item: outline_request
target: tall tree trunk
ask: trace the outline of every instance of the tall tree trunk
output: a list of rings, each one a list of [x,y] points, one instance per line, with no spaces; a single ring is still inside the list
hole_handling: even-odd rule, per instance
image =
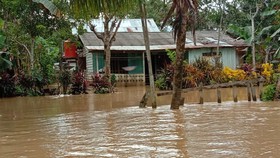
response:
[[[111,20],[109,18],[106,14],[104,17],[105,22],[104,20],[104,45],[105,61],[105,74],[104,74],[106,78],[107,78],[109,83],[111,83],[111,78],[110,80],[111,72],[111,68],[110,64],[111,60],[111,53],[110,49],[111,45],[110,40],[109,21]]]
[[[104,73],[105,77],[109,80],[107,81],[111,83],[110,80],[111,82],[110,78],[111,74],[111,70],[110,66],[111,68],[110,64],[111,60],[111,56],[110,45],[108,41],[107,42],[105,38],[104,44],[105,60],[105,75]]]
[[[105,64],[105,72],[104,76],[106,77],[108,82],[111,84],[111,68],[110,64],[111,60],[111,51],[110,49],[113,41],[115,41],[116,34],[120,26],[122,20],[119,20],[119,21],[116,19],[113,20],[111,26],[109,26],[109,23],[113,18],[106,14],[103,15],[104,21],[104,32],[102,33],[98,33],[95,29],[95,25],[92,25],[89,21],[90,30],[94,32],[94,33],[97,37],[99,39],[103,42],[104,46]]]
[[[252,59],[253,71],[257,70],[256,69],[256,55],[255,40],[255,18],[257,15],[259,11],[259,6],[256,2],[256,11],[252,16],[252,8],[250,8],[250,14],[251,18],[250,16],[252,31],[251,33],[252,35],[251,43],[252,47]]]
[[[265,50],[265,61],[263,62],[268,63],[269,59],[269,57],[272,46],[267,46],[267,48]]]
[[[187,18],[188,18],[186,9],[184,10],[182,10],[182,23],[179,31],[178,32],[177,38],[176,41],[176,53],[175,68],[173,80],[173,89],[171,105],[171,109],[179,109],[180,104],[181,100],[182,86],[183,68],[183,64],[185,49],[186,34],[187,22]]]
[[[220,17],[220,21],[218,31],[218,36],[217,49],[215,57],[215,66],[217,66],[220,60],[220,54],[219,56],[220,50],[220,46],[221,34],[223,19],[223,15],[224,7],[220,6],[224,3],[220,1],[222,0],[219,0],[219,5],[220,15],[221,13]]]
[[[253,71],[257,70],[256,69],[256,57],[255,42],[255,34],[254,36],[255,32],[254,34],[255,30],[255,24],[253,16],[251,19],[252,31],[252,44],[251,42],[252,46],[252,59]]]
[[[142,16],[141,19],[142,23],[143,31],[144,40],[146,49],[146,53],[148,65],[149,76],[150,86],[150,97],[152,101],[152,108],[156,108],[157,107],[156,98],[155,90],[154,77],[152,67],[151,53],[150,48],[149,36],[148,31],[147,24],[146,11],[145,4],[142,3],[141,6],[141,12]]]

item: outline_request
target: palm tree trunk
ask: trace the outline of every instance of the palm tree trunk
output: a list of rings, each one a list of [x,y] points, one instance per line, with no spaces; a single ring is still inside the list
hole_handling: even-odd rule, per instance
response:
[[[179,109],[180,104],[181,100],[182,86],[183,68],[183,64],[185,49],[186,34],[187,22],[187,14],[186,10],[183,10],[182,17],[182,23],[179,31],[178,32],[176,43],[176,53],[175,68],[173,80],[173,89],[171,105],[171,109]]]
[[[156,98],[155,90],[154,77],[152,67],[151,53],[150,48],[150,44],[149,40],[147,24],[146,11],[145,4],[142,3],[140,7],[141,7],[141,10],[142,18],[141,18],[143,30],[144,39],[146,50],[147,59],[148,65],[149,76],[150,86],[150,97],[152,101],[152,108],[156,108],[157,107]]]

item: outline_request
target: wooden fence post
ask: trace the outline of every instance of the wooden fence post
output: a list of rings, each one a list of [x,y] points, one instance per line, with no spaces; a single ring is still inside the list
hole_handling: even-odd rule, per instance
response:
[[[253,101],[257,101],[256,94],[256,90],[253,84],[254,83],[251,83],[251,87],[252,97]]]
[[[217,102],[220,103],[221,103],[221,91],[218,87],[217,89]]]
[[[265,80],[262,76],[259,81],[259,95],[261,102],[262,100],[263,86],[263,85],[265,81]]]
[[[203,104],[204,101],[203,96],[203,85],[204,84],[200,83],[199,88],[199,98],[200,96],[199,100],[199,104]]]
[[[247,83],[247,89],[248,101],[251,101],[251,90],[250,83]]]
[[[233,87],[233,96],[234,102],[238,102],[237,95],[237,88],[234,84]]]

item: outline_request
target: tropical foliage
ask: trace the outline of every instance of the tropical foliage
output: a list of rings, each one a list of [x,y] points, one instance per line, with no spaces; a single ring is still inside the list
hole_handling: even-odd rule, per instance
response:
[[[107,78],[106,80],[106,76],[102,76],[101,74],[97,73],[92,76],[92,81],[93,79],[92,85],[94,89],[94,93],[100,94],[109,93],[111,92],[112,88],[112,86],[110,82],[109,83]]]
[[[14,1],[6,0],[0,0],[0,51],[1,55],[0,60],[0,75],[5,74],[8,70],[12,76],[16,91],[17,92],[11,95],[43,95],[44,92],[43,87],[57,81],[57,73],[54,67],[54,63],[61,61],[61,54],[60,50],[62,41],[69,38],[74,39],[71,30],[71,24],[67,18],[61,16],[61,10],[67,10],[67,3],[60,2],[54,3],[49,0],[12,0]]]
[[[182,88],[186,88],[197,87],[202,83],[204,85],[209,85],[217,83],[226,83],[232,81],[242,81],[247,80],[256,79],[261,76],[266,79],[266,84],[268,84],[276,82],[278,77],[275,79],[272,77],[274,76],[273,65],[267,63],[262,65],[262,67],[258,73],[252,70],[252,65],[248,64],[242,65],[240,69],[234,69],[227,67],[221,68],[221,64],[213,65],[210,61],[203,58],[197,58],[194,63],[189,64],[185,63],[183,67],[184,67],[182,82]],[[170,64],[165,67],[158,76],[156,82],[156,87],[162,90],[172,89],[172,79],[174,76],[174,65]]]
[[[276,85],[274,84],[271,84],[267,85],[264,89],[264,90],[262,94],[262,100],[265,101],[270,101],[274,100],[274,98],[276,90]]]

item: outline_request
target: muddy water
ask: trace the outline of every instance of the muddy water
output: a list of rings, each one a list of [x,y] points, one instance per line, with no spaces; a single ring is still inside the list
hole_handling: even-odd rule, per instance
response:
[[[7,158],[18,157],[22,158],[29,157],[110,157],[180,157],[228,157],[279,157],[280,151],[280,102],[245,102],[246,96],[242,99],[242,90],[239,91],[239,103],[233,103],[231,98],[230,89],[223,89],[223,104],[212,102],[203,105],[193,104],[186,104],[178,110],[171,111],[169,105],[163,105],[154,110],[150,108],[140,109],[136,106],[143,95],[145,87],[131,87],[126,89],[120,88],[115,94],[101,95],[93,95],[38,97],[31,97],[0,99],[0,157]],[[197,96],[195,91],[184,95],[189,102],[197,102]],[[215,101],[214,91],[206,91],[204,95],[206,96],[205,100]],[[160,104],[168,104],[170,97],[166,96],[157,98]]]

